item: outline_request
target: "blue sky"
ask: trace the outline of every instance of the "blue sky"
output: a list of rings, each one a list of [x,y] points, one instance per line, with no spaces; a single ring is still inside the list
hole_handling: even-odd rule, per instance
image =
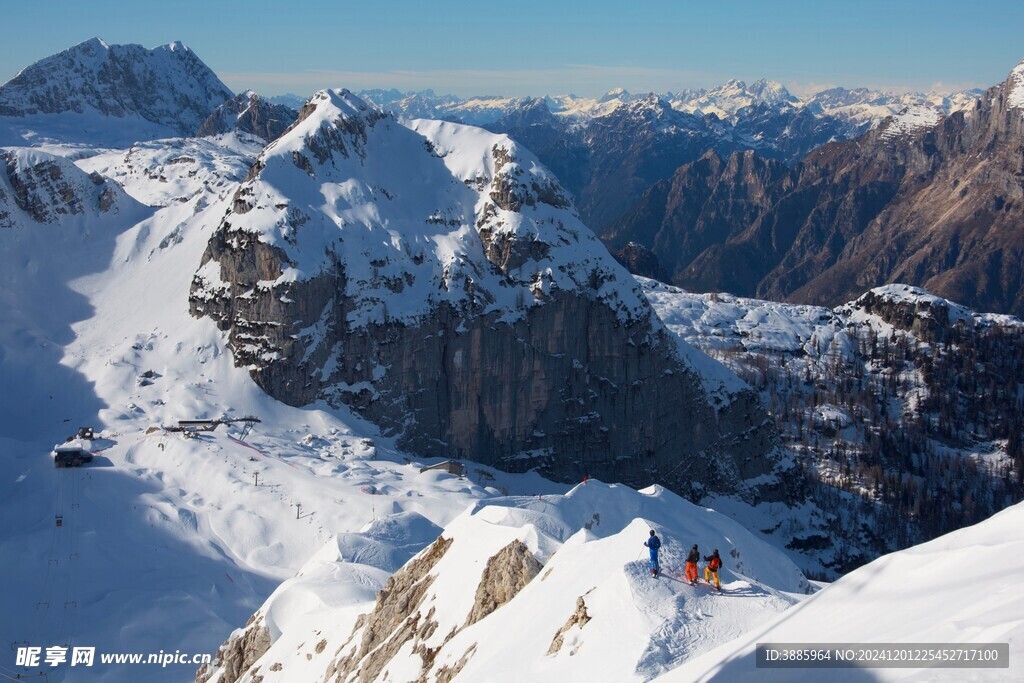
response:
[[[292,91],[303,96],[322,87],[430,89],[458,94],[598,94],[617,86],[640,92],[711,86],[733,77],[751,81],[763,77],[779,80],[799,92],[837,85],[926,90],[987,86],[1002,80],[1024,54],[1024,1],[989,0],[975,5],[962,1],[786,0],[696,2],[687,0],[592,0],[588,2],[548,0],[414,2],[405,0],[263,1],[40,0],[36,2],[4,2],[0,9],[0,82],[36,60],[96,35],[111,43],[139,43],[149,47],[179,39],[189,46],[235,91],[250,87],[270,95]]]

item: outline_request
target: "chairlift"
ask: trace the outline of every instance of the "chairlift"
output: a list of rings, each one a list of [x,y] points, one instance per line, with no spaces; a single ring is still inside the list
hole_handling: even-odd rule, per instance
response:
[[[62,527],[63,521],[63,516],[61,515],[56,515],[55,519],[55,523],[56,527]]]

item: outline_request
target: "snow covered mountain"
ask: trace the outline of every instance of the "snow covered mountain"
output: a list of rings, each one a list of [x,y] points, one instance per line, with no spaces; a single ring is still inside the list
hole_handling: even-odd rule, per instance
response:
[[[670,100],[674,108],[692,113],[713,114],[723,119],[731,119],[743,108],[762,104],[772,107],[798,104],[799,100],[795,97],[780,83],[762,79],[748,86],[742,81],[734,79],[714,88],[704,91],[681,93]]]
[[[187,297],[191,279],[212,234],[264,143],[235,132],[226,136],[148,142],[126,150],[100,152],[75,162],[28,148],[6,153],[0,175],[0,209],[7,215],[0,233],[0,299],[5,311],[0,331],[0,378],[7,391],[0,392],[0,491],[5,529],[0,539],[0,582],[18,588],[0,593],[0,639],[14,656],[10,644],[94,646],[99,653],[174,650],[207,654],[336,533],[361,550],[370,592],[408,558],[433,541],[440,529],[478,499],[565,491],[535,474],[511,475],[477,464],[466,479],[418,469],[433,462],[399,450],[372,425],[343,409],[291,408],[268,397],[233,363],[215,324],[189,316]],[[179,681],[192,677],[195,665],[129,667],[97,664],[94,668],[46,668],[51,681]],[[96,427],[94,463],[82,469],[54,469],[50,449],[82,424]],[[189,418],[258,415],[263,421],[247,436],[230,427],[192,439],[154,427]],[[358,535],[373,520],[387,529],[408,519],[408,535],[385,534],[389,546],[372,546],[379,534]],[[4,672],[13,670],[15,659],[3,659]],[[18,668],[17,673],[35,677],[39,670]]]
[[[170,46],[134,54],[197,102],[191,127],[177,134],[174,109],[131,98],[132,79],[116,81],[115,107],[6,115],[1,125],[16,145],[0,152],[0,490],[2,513],[0,590],[0,673],[68,682],[188,680],[195,665],[13,668],[17,646],[96,646],[99,652],[210,652],[255,613],[202,676],[297,681],[342,675],[488,679],[514,661],[529,677],[646,680],[668,673],[762,626],[804,598],[807,585],[794,562],[820,576],[985,514],[1019,491],[1021,326],[1010,318],[980,315],[918,290],[886,287],[834,310],[694,295],[628,278],[586,228],[548,167],[510,136],[438,121],[398,121],[343,91],[324,91],[278,139],[245,96],[219,110],[214,134],[191,138],[201,122],[203,69],[187,67],[195,56]],[[632,112],[621,124],[652,151],[705,127],[712,135],[730,123],[664,108],[662,100],[615,91],[587,111]],[[114,74],[120,47],[71,49],[70,74],[43,70],[70,100],[87,103]],[[681,553],[693,541],[726,551],[725,595],[675,582]],[[82,469],[54,469],[50,449],[83,424],[96,427],[95,461]],[[513,474],[479,462],[488,459],[511,471],[536,467],[566,481],[597,473],[638,484],[659,480],[718,511],[695,507],[660,487],[636,491],[592,480],[572,490],[532,472]],[[565,122],[571,152],[585,130],[547,97],[508,109],[519,126]],[[667,539],[659,583],[644,576],[642,539],[653,526]],[[179,419],[226,418],[217,432],[172,432]],[[465,458],[462,474],[429,468],[454,444]],[[814,458],[820,479],[809,488],[793,467]],[[901,121],[909,139],[926,133],[911,110]],[[991,610],[985,622],[1001,635],[1011,618]],[[249,432],[231,419],[253,415],[262,420]],[[916,525],[888,513],[903,501]],[[1019,103],[1004,110],[1007,128],[1017,121]],[[747,380],[700,355],[702,348]],[[919,625],[925,608],[905,602]],[[778,111],[761,102],[738,110]],[[797,459],[780,452],[779,432]]]
[[[857,125],[873,127],[885,119],[911,107],[930,107],[938,110],[947,115],[973,107],[984,91],[980,89],[972,89],[948,94],[934,93],[892,93],[864,88],[851,88],[835,87],[818,92],[803,101],[803,106],[811,110]]]
[[[176,42],[148,50],[138,45],[109,45],[96,37],[25,68],[0,88],[0,144],[13,145],[39,144],[48,140],[124,147],[137,140],[193,134],[214,108],[234,95],[188,47]]]
[[[633,280],[580,221],[563,189],[534,156],[507,137],[460,125],[417,120],[405,125],[344,90],[319,92],[302,111],[295,125],[260,154],[211,240],[191,289],[193,313],[212,318],[228,333],[234,359],[271,395],[293,406],[321,402],[354,408],[414,452],[463,457],[517,471],[535,468],[559,480],[578,480],[589,474],[645,486],[655,480],[699,496],[703,488],[745,496],[783,497],[792,485],[786,459],[773,449],[773,436],[745,385],[665,330]]]
[[[984,91],[975,89],[951,93],[898,93],[866,88],[830,88],[802,97],[795,96],[781,83],[763,78],[747,86],[744,81],[733,79],[721,85],[706,89],[686,89],[661,93],[632,93],[622,88],[616,88],[599,97],[585,97],[569,94],[539,96],[555,115],[577,125],[586,126],[591,119],[607,115],[620,107],[654,94],[668,102],[678,111],[702,115],[713,115],[722,120],[737,120],[743,117],[743,109],[760,106],[776,109],[804,109],[816,116],[829,116],[850,124],[861,132],[910,106],[930,105],[948,114],[971,107]],[[438,95],[432,90],[402,92],[391,90],[360,90],[359,97],[408,118],[434,118],[485,126],[499,120],[531,98],[488,96],[459,97],[452,95]]]
[[[196,677],[201,682],[332,680],[454,681],[589,680],[643,681],[651,679],[770,620],[802,599],[812,588],[790,561],[727,517],[689,503],[657,486],[638,492],[592,480],[562,495],[497,499],[474,505],[444,528],[437,540],[395,573],[375,596],[358,588],[350,549],[330,543],[293,579],[285,583],[220,649],[217,661]],[[721,576],[725,593],[717,594],[706,584],[691,586],[683,581],[683,560],[691,544],[697,542],[707,555],[717,546],[726,562]],[[643,542],[652,528],[664,539],[661,578],[651,579]]]

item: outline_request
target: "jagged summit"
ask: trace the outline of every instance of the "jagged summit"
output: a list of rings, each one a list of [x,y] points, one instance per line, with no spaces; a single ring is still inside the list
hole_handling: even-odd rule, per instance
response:
[[[518,301],[540,302],[555,290],[574,291],[587,286],[592,276],[614,279],[616,275],[601,254],[603,247],[575,216],[570,201],[549,171],[509,137],[455,124],[423,121],[406,126],[347,90],[321,90],[313,96],[291,128],[263,152],[253,168],[257,174],[237,192],[232,213],[225,221],[232,229],[258,234],[261,241],[284,250],[292,264],[310,277],[332,263],[325,249],[342,258],[349,281],[348,293],[357,304],[348,319],[364,324],[379,317],[383,301],[388,301],[388,317],[411,321],[442,300],[479,312],[518,316]],[[624,320],[642,319],[640,294],[627,287],[627,293],[608,290]],[[318,200],[295,201],[294,192],[303,186],[319,195]],[[403,281],[401,297],[394,297],[392,277]],[[406,173],[394,174],[396,160],[401,159]],[[341,186],[336,190],[320,190],[324,181]]]
[[[0,88],[0,117],[9,118],[3,127],[12,130],[10,137],[18,138],[18,126],[42,126],[43,130],[95,126],[97,135],[115,136],[119,128],[145,135],[191,135],[215,107],[234,95],[191,50],[177,41],[150,50],[138,45],[111,45],[98,38],[93,38],[28,66]],[[102,120],[107,118],[121,119],[103,127]]]
[[[250,89],[218,106],[202,124],[196,133],[199,137],[222,134],[235,130],[255,135],[265,141],[272,141],[281,135],[296,119],[297,111],[287,106],[273,103]]]
[[[742,109],[760,104],[775,107],[795,104],[799,101],[780,83],[762,78],[749,86],[743,80],[731,79],[725,83],[709,90],[683,91],[674,97],[672,106],[683,111],[713,114],[722,119],[729,119],[737,115]]]
[[[796,97],[792,95],[784,85],[778,82],[765,79],[760,79],[752,84],[748,89],[751,94],[758,100],[767,104],[794,103],[798,101]]]
[[[605,103],[618,100],[625,101],[631,98],[631,96],[629,92],[623,88],[619,87],[620,88],[615,88],[607,92],[597,100],[600,103]]]

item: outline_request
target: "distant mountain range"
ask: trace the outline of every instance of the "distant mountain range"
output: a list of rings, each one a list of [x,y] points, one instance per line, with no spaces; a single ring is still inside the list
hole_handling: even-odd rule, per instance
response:
[[[856,138],[887,118],[910,108],[932,110],[938,117],[970,106],[981,91],[968,91],[950,95],[928,94],[897,94],[865,89],[830,88],[803,99],[795,97],[779,82],[760,80],[750,85],[733,79],[716,88],[654,94],[633,94],[618,88],[597,99],[569,95],[526,98],[478,97],[462,98],[425,91],[406,94],[395,90],[372,90],[361,93],[368,100],[405,118],[434,118],[468,123],[511,135],[535,152],[558,176],[573,195],[584,222],[598,230],[621,218],[653,184],[670,177],[679,166],[695,161],[710,149],[725,156],[735,151],[754,150],[765,157],[792,164],[814,149],[829,142]]]
[[[536,100],[542,100],[554,115],[582,123],[609,114],[618,108],[654,95],[677,111],[701,115],[714,115],[722,120],[737,120],[745,115],[742,110],[752,107],[806,109],[814,115],[827,115],[857,124],[873,124],[910,106],[928,105],[948,113],[969,106],[982,92],[979,88],[949,94],[929,92],[894,93],[875,89],[834,87],[803,97],[794,96],[779,82],[762,79],[748,85],[743,81],[734,79],[711,89],[686,89],[675,92],[634,94],[620,87],[595,98],[572,95],[546,95],[535,97],[471,96],[438,95],[433,90],[407,91],[376,89],[359,91],[359,95],[368,101],[406,117],[444,119],[485,126],[501,119]],[[293,105],[298,96],[283,96],[280,103]]]
[[[1024,61],[1002,83],[989,89],[970,107],[946,115],[925,104],[907,108],[856,139],[834,142],[814,149],[790,168],[754,150],[723,155],[713,150],[646,189],[640,201],[602,233],[614,249],[633,243],[632,254],[647,250],[673,283],[696,291],[724,291],[776,300],[835,305],[854,298],[866,289],[893,282],[913,284],[981,310],[1024,314]]]

